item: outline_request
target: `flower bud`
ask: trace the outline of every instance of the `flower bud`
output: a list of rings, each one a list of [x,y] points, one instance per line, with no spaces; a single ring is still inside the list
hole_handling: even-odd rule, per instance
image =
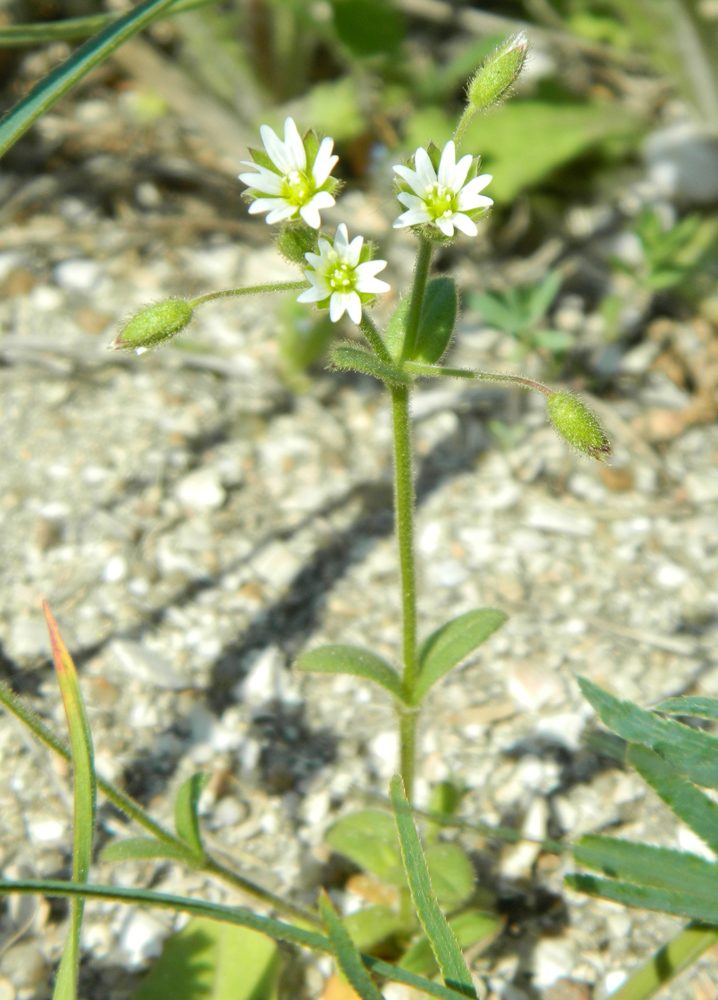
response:
[[[472,113],[486,110],[498,103],[517,78],[523,66],[528,48],[528,39],[523,31],[510,38],[487,57],[468,85],[467,90],[467,110]]]
[[[187,301],[180,299],[167,299],[143,309],[129,320],[110,345],[111,350],[133,350],[138,354],[144,353],[149,348],[173,337],[188,325],[193,315],[192,306]]]
[[[316,231],[302,222],[285,224],[275,243],[278,251],[289,263],[305,266],[305,254],[309,252],[313,253],[317,251],[318,238]]]
[[[566,391],[552,393],[548,401],[547,407],[549,416],[557,432],[573,447],[584,454],[602,461],[612,453],[610,443],[596,417],[578,397]]]

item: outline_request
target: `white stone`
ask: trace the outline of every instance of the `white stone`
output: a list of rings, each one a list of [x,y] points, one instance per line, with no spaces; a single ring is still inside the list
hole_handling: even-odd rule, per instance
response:
[[[42,618],[19,618],[12,622],[6,645],[7,652],[11,658],[32,658],[49,655],[50,647],[47,628]]]
[[[107,582],[111,583],[123,581],[127,574],[127,564],[125,558],[120,555],[114,555],[107,563],[103,572],[103,579]]]
[[[52,817],[41,817],[27,820],[27,827],[30,838],[33,843],[37,845],[43,845],[54,844],[62,840],[65,836],[67,829],[67,822],[63,819]]]
[[[701,838],[696,835],[689,827],[682,825],[678,828],[677,837],[678,845],[682,851],[689,852],[712,862],[716,861],[716,855]]]
[[[614,970],[606,975],[604,981],[604,989],[607,996],[611,995],[619,989],[624,984],[628,977],[627,971],[619,970]]]
[[[450,588],[458,586],[465,582],[469,578],[470,573],[466,566],[461,562],[457,560],[445,560],[429,566],[429,574],[434,585],[441,587]]]
[[[141,968],[152,959],[157,958],[161,953],[163,943],[169,932],[165,926],[149,914],[141,910],[137,910],[130,913],[124,922],[120,935],[119,944],[127,959],[127,963],[132,970]]]
[[[194,471],[182,479],[176,487],[175,494],[178,500],[184,505],[196,510],[212,510],[220,508],[226,500],[226,492],[222,484],[219,472],[213,468],[205,468]]]
[[[58,264],[54,270],[54,276],[57,283],[60,287],[69,291],[74,291],[86,293],[91,291],[98,283],[102,275],[102,268],[97,262],[85,259],[71,259]]]
[[[550,533],[555,533],[583,537],[590,537],[595,533],[596,527],[595,519],[580,515],[572,511],[542,504],[536,504],[529,512],[525,521],[526,526]]]
[[[572,941],[565,939],[541,939],[534,948],[532,959],[533,969],[533,985],[540,990],[549,987],[559,979],[569,977],[578,959],[577,951]]]
[[[172,690],[183,690],[193,686],[191,682],[179,674],[158,654],[137,642],[131,640],[115,639],[109,644],[109,650],[114,657],[115,661],[126,675],[159,688],[166,688]]]
[[[388,780],[394,773],[397,767],[399,748],[398,734],[394,731],[386,731],[378,734],[372,739],[369,745],[369,749],[374,760],[381,777]]]
[[[253,562],[253,567],[257,575],[273,587],[282,588],[290,584],[301,568],[302,564],[300,559],[287,547],[286,543],[277,541],[271,543],[259,553]]]
[[[508,670],[508,691],[519,708],[529,711],[540,709],[549,703],[563,700],[564,694],[560,679],[555,673],[537,663],[527,660],[520,660],[510,664]]]
[[[275,700],[282,700],[284,676],[286,672],[284,655],[278,646],[269,646],[260,652],[256,657],[246,677],[237,687],[236,692],[243,702],[251,706],[260,706]]]
[[[657,570],[655,576],[656,583],[667,590],[674,590],[683,586],[688,580],[688,573],[681,567],[672,563],[664,563]]]

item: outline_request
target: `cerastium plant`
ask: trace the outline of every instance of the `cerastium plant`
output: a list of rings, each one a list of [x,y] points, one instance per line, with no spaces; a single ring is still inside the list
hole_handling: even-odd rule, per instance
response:
[[[225,952],[240,958],[233,999],[274,995],[272,986],[260,994],[247,984],[272,981],[276,953],[258,948],[252,934],[333,955],[345,978],[364,1000],[379,1000],[377,979],[404,983],[442,1000],[477,996],[462,949],[491,934],[499,923],[471,903],[474,882],[472,864],[458,845],[437,841],[437,829],[459,806],[455,789],[439,787],[422,846],[412,815],[417,726],[423,701],[432,687],[500,627],[506,616],[497,609],[477,609],[448,622],[419,642],[417,627],[414,533],[415,496],[410,413],[412,389],[419,378],[462,378],[508,383],[544,394],[551,423],[573,448],[600,461],[610,453],[609,442],[595,417],[577,397],[520,376],[451,368],[441,363],[453,334],[458,311],[458,291],[450,276],[431,277],[433,251],[457,238],[477,235],[477,220],[493,202],[485,193],[492,176],[479,173],[479,160],[468,152],[456,159],[463,128],[470,118],[503,99],[522,68],[528,43],[523,33],[508,40],[479,68],[467,88],[467,106],[454,139],[441,150],[431,143],[395,168],[398,200],[403,209],[393,225],[411,228],[418,244],[412,287],[398,302],[385,330],[380,332],[367,310],[390,287],[381,277],[387,262],[375,257],[375,247],[341,223],[333,234],[321,229],[321,211],[334,205],[339,186],[331,174],[337,161],[331,139],[301,134],[289,117],[281,140],[268,125],[260,129],[264,147],[253,151],[243,175],[252,214],[265,213],[268,224],[279,224],[278,250],[304,272],[297,280],[215,291],[190,300],[170,299],[144,308],[125,325],[111,346],[142,353],[182,332],[199,307],[215,299],[270,292],[298,291],[298,301],[326,310],[334,323],[346,313],[365,339],[334,345],[332,366],[371,375],[382,382],[390,395],[393,415],[396,531],[400,566],[403,644],[400,670],[370,650],[347,645],[328,646],[305,653],[296,663],[298,670],[348,674],[378,683],[393,699],[400,737],[400,772],[390,785],[392,815],[369,811],[344,818],[327,834],[330,843],[383,878],[396,889],[397,908],[375,907],[367,920],[342,920],[326,895],[311,912],[267,891],[219,861],[205,845],[198,820],[198,801],[208,776],[196,773],[180,788],[175,805],[175,832],[169,831],[117,787],[95,776],[91,738],[73,665],[48,608],[46,613],[70,735],[69,748],[5,685],[0,685],[0,700],[48,746],[73,764],[75,813],[72,881],[0,882],[0,892],[40,893],[71,898],[71,922],[54,994],[59,1000],[76,998],[83,900],[103,899],[187,911],[204,924],[217,920],[235,935]],[[284,920],[261,916],[251,910],[156,892],[89,883],[97,789],[147,834],[111,843],[103,852],[103,861],[167,859],[211,875],[283,915]],[[650,749],[633,753],[634,763],[682,815],[696,815],[709,843],[718,842],[713,830],[715,805],[686,791],[688,777],[700,781],[678,756],[669,762],[676,773],[655,762],[665,736],[669,743],[678,723],[651,722],[652,716],[629,717],[591,689],[588,698],[623,737]],[[718,922],[707,874],[692,864],[674,869],[671,885],[663,894],[584,878],[578,888]],[[641,884],[658,885],[649,860],[641,866],[634,849],[600,841],[577,848],[577,859]],[[393,964],[363,952],[391,934],[405,946]],[[696,945],[695,933],[684,956],[707,946],[705,933]],[[680,726],[685,745],[700,756],[706,744],[691,744]],[[624,995],[632,1000],[649,995],[639,991]],[[681,809],[673,803],[674,790],[681,795]],[[153,985],[143,996],[160,996]],[[438,970],[444,985],[432,980]]]

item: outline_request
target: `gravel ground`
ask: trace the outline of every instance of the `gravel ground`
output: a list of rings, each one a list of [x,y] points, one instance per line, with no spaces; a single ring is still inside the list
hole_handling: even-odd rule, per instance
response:
[[[101,774],[124,786],[162,820],[169,820],[175,790],[198,767],[216,775],[202,802],[209,844],[230,853],[248,876],[300,902],[311,902],[331,860],[322,835],[337,818],[385,790],[397,763],[391,706],[381,693],[353,679],[299,676],[291,668],[296,654],[324,642],[362,643],[390,658],[399,654],[397,571],[392,535],[389,407],[377,383],[319,370],[309,392],[295,396],[280,377],[275,338],[281,321],[266,299],[212,305],[203,311],[182,345],[137,358],[106,353],[118,317],[165,295],[282,277],[286,270],[254,226],[245,243],[226,236],[194,237],[178,248],[166,232],[103,219],[69,195],[52,215],[35,214],[0,239],[2,420],[0,427],[1,671],[59,731],[64,723],[38,603],[48,598],[80,670]],[[414,410],[417,451],[421,632],[478,605],[501,607],[511,616],[505,627],[433,692],[423,717],[418,799],[425,802],[430,784],[451,775],[466,782],[465,816],[552,837],[598,831],[703,852],[634,774],[598,757],[581,743],[592,716],[574,680],[580,674],[645,705],[682,692],[718,695],[718,526],[718,426],[696,425],[654,447],[640,431],[647,413],[680,411],[686,397],[657,377],[645,352],[622,360],[613,397],[595,402],[616,447],[610,467],[572,456],[547,426],[540,400],[494,389],[427,383],[417,392]],[[507,848],[464,831],[460,836],[509,919],[504,935],[473,967],[484,976],[484,995],[507,1000],[601,1000],[681,922],[587,900],[562,888],[572,862],[525,845]],[[15,721],[4,716],[0,732],[0,857],[4,876],[67,877],[71,844],[71,794],[68,769],[35,747]],[[172,926],[171,917],[95,903],[87,908],[82,989],[95,1000],[129,997]],[[11,900],[1,926],[0,993],[2,1000],[43,998],[67,928],[63,906]],[[170,864],[96,866],[95,880],[235,900],[225,889]],[[467,312],[452,357],[457,365],[510,368],[511,350]],[[665,992],[677,1000],[710,1000],[718,995],[715,957],[709,955]],[[388,211],[367,197],[353,196],[345,205],[351,232],[366,224],[386,234]],[[399,287],[411,268],[411,243],[402,234],[391,249],[391,282]],[[100,806],[98,842],[129,829],[116,812]],[[308,965],[306,996],[319,996],[328,966]],[[590,341],[591,327],[567,298],[565,319]],[[497,419],[511,432],[501,446],[491,428]],[[473,263],[459,273],[467,285]]]

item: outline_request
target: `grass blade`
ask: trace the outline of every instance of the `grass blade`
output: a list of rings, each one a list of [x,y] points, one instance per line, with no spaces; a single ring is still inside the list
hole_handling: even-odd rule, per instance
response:
[[[718,924],[718,899],[704,897],[700,898],[688,893],[646,886],[639,886],[594,876],[581,874],[567,876],[565,882],[572,888],[579,892],[613,901],[626,906],[667,913],[709,923]]]
[[[243,907],[221,905],[187,897],[145,890],[103,885],[85,884],[80,885],[60,880],[23,880],[19,881],[0,881],[0,895],[16,893],[24,895],[39,894],[50,897],[98,899],[130,904],[136,904],[188,913],[253,929],[280,941],[333,955],[334,949],[329,939],[323,935],[276,919],[258,915]],[[404,984],[440,1000],[465,1000],[465,995],[440,984],[405,971],[396,966],[374,957],[362,954],[362,961],[370,971],[388,980]]]
[[[695,717],[714,720],[718,719],[718,699],[704,696],[681,696],[667,699],[654,707],[652,711],[691,717]]]
[[[73,766],[74,802],[73,881],[80,883],[88,881],[95,819],[96,793],[92,738],[73,661],[62,640],[56,623],[47,603],[43,601],[43,609],[50,636],[53,656],[69,731]],[[71,900],[71,924],[53,994],[54,1000],[74,1000],[76,993],[81,928],[84,903],[81,898]]]
[[[445,983],[465,996],[477,1000],[471,976],[455,936],[439,906],[431,886],[426,862],[401,779],[396,774],[391,782],[390,793],[400,843],[402,858],[415,910],[430,943]]]
[[[627,701],[619,700],[585,678],[578,678],[582,692],[606,726],[631,743],[637,743],[655,751],[682,774],[703,787],[718,788],[718,739],[700,730],[695,730],[673,720],[666,720]]]
[[[342,972],[358,995],[364,1000],[382,1000],[382,996],[363,963],[359,952],[354,945],[350,936],[333,906],[327,895],[323,892],[319,900],[319,909],[330,939],[334,947],[336,960]]]
[[[659,755],[639,745],[629,745],[626,757],[630,763],[679,818],[684,822],[718,855],[718,804],[683,777]]]
[[[597,836],[584,836],[574,845],[573,854],[578,863],[614,878],[625,879],[638,884],[685,892],[693,896],[716,900],[718,907],[718,866],[696,855],[613,838]]]
[[[96,36],[88,40],[66,61],[36,84],[27,96],[11,109],[0,124],[0,157],[60,98],[91,70],[98,65],[127,40],[148,25],[171,4],[174,0],[145,0],[138,6],[109,25]]]
[[[646,963],[633,973],[616,992],[611,995],[611,1000],[647,1000],[666,984],[695,962],[707,950],[718,942],[718,928],[696,923],[691,923],[673,939],[658,950]]]

